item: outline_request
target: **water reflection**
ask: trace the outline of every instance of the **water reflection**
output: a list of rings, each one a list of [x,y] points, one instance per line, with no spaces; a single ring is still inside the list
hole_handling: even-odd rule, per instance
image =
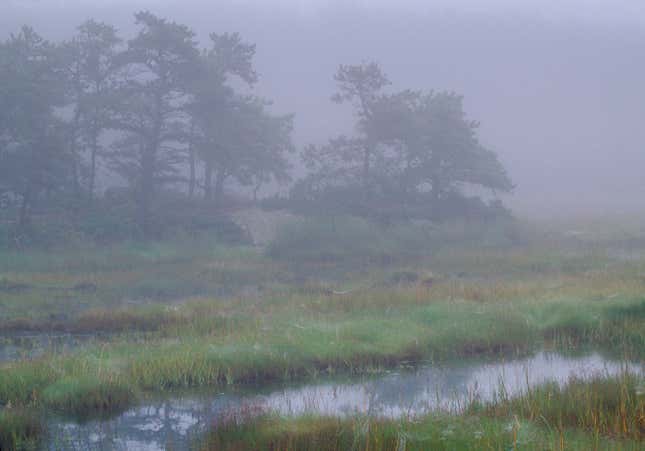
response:
[[[308,413],[340,416],[358,414],[365,414],[395,418],[401,416],[422,414],[437,409],[458,410],[475,397],[485,400],[493,399],[503,383],[504,390],[510,395],[519,393],[527,387],[550,381],[565,383],[572,374],[583,378],[598,373],[609,375],[616,374],[625,369],[643,374],[643,365],[620,363],[606,360],[596,353],[580,357],[568,357],[542,351],[533,357],[516,360],[489,362],[465,362],[440,366],[427,366],[413,370],[393,372],[377,377],[349,383],[328,382],[297,387],[283,388],[267,393],[226,393],[185,395],[171,400],[152,401],[110,420],[89,422],[81,425],[62,421],[52,421],[51,428],[52,439],[50,449],[76,449],[80,450],[105,449],[123,450],[130,449],[143,450],[188,449],[190,440],[228,411],[244,405],[261,405],[285,415]]]

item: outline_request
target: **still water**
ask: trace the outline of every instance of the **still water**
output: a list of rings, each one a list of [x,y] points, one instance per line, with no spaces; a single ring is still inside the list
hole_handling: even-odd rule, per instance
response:
[[[464,361],[438,365],[427,365],[411,369],[402,369],[367,378],[339,381],[317,382],[313,384],[252,391],[218,391],[183,394],[170,399],[150,400],[109,420],[91,421],[80,424],[56,418],[51,419],[49,449],[96,450],[145,450],[188,449],[191,441],[228,412],[246,406],[258,406],[286,415],[298,415],[304,413],[341,416],[361,414],[394,418],[424,414],[439,409],[457,411],[472,399],[490,400],[503,389],[507,395],[518,394],[527,388],[549,381],[565,384],[571,376],[588,377],[597,374],[614,375],[624,370],[644,374],[643,364],[625,363],[609,360],[596,353],[573,357],[545,351],[522,359],[487,361]]]

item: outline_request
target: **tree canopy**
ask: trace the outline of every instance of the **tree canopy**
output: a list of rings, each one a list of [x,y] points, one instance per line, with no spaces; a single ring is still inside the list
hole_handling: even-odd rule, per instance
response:
[[[355,214],[379,217],[416,217],[440,220],[452,214],[446,211],[446,204],[462,204],[464,208],[454,210],[455,214],[467,214],[469,202],[466,191],[485,190],[494,193],[511,191],[514,186],[495,153],[481,144],[477,135],[478,122],[468,119],[464,110],[462,97],[452,92],[425,92],[408,90],[386,94],[387,78],[375,63],[365,63],[357,66],[341,66],[335,77],[339,89],[333,100],[352,102],[356,113],[356,135],[335,137],[323,146],[307,146],[302,155],[310,173],[294,187],[294,197],[314,203],[323,202],[328,207]]]
[[[273,113],[272,102],[253,93],[260,76],[253,65],[257,47],[234,32],[211,32],[203,48],[191,27],[142,11],[134,15],[136,35],[124,41],[113,26],[90,19],[79,26],[70,40],[51,44],[27,26],[0,45],[0,206],[13,214],[15,236],[27,234],[33,209],[51,205],[69,210],[78,220],[108,213],[118,199],[122,221],[135,225],[135,235],[150,238],[160,234],[168,208],[163,206],[169,192],[186,205],[201,205],[200,209],[222,215],[233,190],[246,189],[257,202],[264,187],[292,183],[290,194],[280,205],[303,212],[342,212],[387,221],[419,218],[440,220],[455,216],[496,214],[503,211],[495,196],[514,187],[495,153],[481,144],[478,137],[478,123],[467,117],[460,94],[441,91],[394,90],[388,77],[376,62],[339,66],[334,76],[337,87],[330,100],[352,107],[355,120],[353,133],[331,138],[325,145],[307,145],[299,154],[307,172],[295,178],[292,172],[296,155],[292,138],[294,115]]]

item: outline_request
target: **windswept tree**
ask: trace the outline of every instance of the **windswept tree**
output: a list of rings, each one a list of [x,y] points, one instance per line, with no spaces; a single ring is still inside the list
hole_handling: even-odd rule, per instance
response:
[[[357,118],[356,129],[359,136],[353,139],[353,143],[350,147],[346,147],[344,151],[353,150],[362,163],[362,172],[361,177],[367,194],[369,190],[371,167],[376,156],[376,140],[370,132],[369,123],[373,120],[374,107],[384,88],[391,84],[377,63],[371,62],[358,65],[340,65],[334,77],[337,84],[337,92],[332,96],[332,100],[337,103],[350,103],[353,107]],[[361,139],[361,145],[357,146],[357,139]]]
[[[197,181],[197,160],[200,156],[204,162],[204,188],[205,198],[210,199],[213,192],[212,181],[215,168],[212,154],[214,149],[206,147],[205,131],[215,123],[225,122],[235,96],[235,90],[228,84],[231,76],[251,87],[257,82],[257,75],[251,62],[255,54],[255,45],[243,42],[240,35],[236,33],[226,33],[222,34],[210,33],[210,48],[201,53],[198,75],[193,78],[190,89],[193,98],[186,108],[190,116],[186,136],[189,170],[189,196],[193,196]],[[197,146],[199,142],[200,148],[199,156]]]
[[[342,67],[335,78],[340,84],[336,100],[352,100],[357,110],[357,135],[352,137],[342,136],[331,140],[324,146],[308,146],[302,154],[310,173],[294,187],[293,195],[305,201],[320,202],[347,213],[380,217],[419,217],[439,219],[456,214],[464,214],[475,205],[479,213],[487,208],[480,199],[467,199],[465,187],[501,192],[511,191],[513,185],[495,153],[480,144],[477,134],[478,123],[468,119],[463,109],[462,97],[450,92],[427,93],[408,90],[391,94],[380,92],[388,80],[375,65]],[[359,188],[358,180],[363,180],[363,186]]]
[[[372,126],[376,109],[386,87],[390,85],[390,81],[376,62],[370,62],[357,65],[340,65],[334,77],[338,89],[332,96],[332,101],[339,104],[348,103],[352,106],[356,120],[354,136],[343,135],[332,139],[323,146],[308,145],[302,153],[302,158],[310,174],[295,185],[291,193],[302,201],[309,202],[313,199],[324,200],[328,205],[335,204],[343,210],[362,214],[375,186],[375,164],[382,159],[382,148]]]
[[[392,95],[382,96],[377,105],[371,125],[374,134],[380,141],[394,150],[391,154],[390,174],[398,178],[401,182],[396,184],[409,194],[413,192],[419,194],[428,193],[433,201],[438,202],[453,193],[461,194],[462,188],[468,185],[498,192],[511,191],[513,185],[495,153],[483,146],[479,141],[477,134],[479,123],[468,119],[463,108],[463,97],[452,92],[432,92],[428,93],[406,91]]]
[[[0,103],[2,107],[0,114],[0,176],[2,188],[19,202],[17,224],[19,233],[23,232],[29,223],[31,208],[43,192],[52,192],[65,187],[67,180],[67,156],[63,143],[62,123],[55,116],[55,109],[63,104],[64,98],[63,80],[60,69],[60,56],[56,47],[45,40],[29,27],[23,27],[21,31],[0,45]]]
[[[193,31],[186,26],[159,18],[147,11],[135,14],[136,23],[140,28],[138,34],[127,43],[127,49],[119,55],[121,83],[111,125],[125,133],[124,137],[114,148],[112,155],[113,167],[131,182],[135,194],[141,230],[144,236],[150,237],[152,233],[152,210],[156,192],[159,186],[179,178],[179,164],[184,158],[179,149],[180,130],[185,121],[185,107],[190,98],[188,88],[192,79],[199,68],[199,55]]]
[[[483,146],[479,141],[477,136],[478,122],[467,119],[463,106],[463,98],[455,93],[446,92],[421,95],[418,102],[410,113],[416,118],[413,128],[408,135],[413,139],[405,145],[406,151],[415,163],[415,170],[409,175],[417,186],[425,184],[429,185],[433,199],[440,200],[447,193],[457,191],[464,185],[472,185],[495,191],[506,192],[512,189],[513,185],[495,153]],[[407,136],[401,136],[403,141]]]
[[[72,157],[72,170],[75,193],[79,197],[83,190],[91,203],[95,193],[98,159],[104,150],[101,141],[102,134],[110,127],[110,120],[116,99],[117,77],[117,55],[119,55],[121,40],[113,26],[91,20],[88,20],[79,26],[75,37],[63,46],[65,53],[65,69],[68,87],[68,100],[73,111],[70,126],[70,150]],[[87,180],[82,190],[83,179]]]
[[[214,34],[210,34],[211,48],[203,53],[200,76],[194,82],[192,88],[193,99],[187,109],[191,117],[189,148],[190,175],[189,192],[193,191],[196,161],[198,157],[203,163],[204,173],[203,184],[205,200],[213,201],[216,206],[221,206],[225,183],[232,178],[240,184],[254,187],[256,192],[262,184],[272,181],[283,181],[288,179],[286,154],[294,149],[291,140],[292,116],[274,116],[267,111],[267,102],[258,98],[237,93],[231,85],[230,79],[234,78],[250,87],[258,80],[252,62],[256,46],[243,42],[238,34]]]
[[[252,97],[239,97],[232,103],[227,115],[227,119],[218,124],[214,124],[207,134],[209,144],[202,150],[213,158],[216,168],[216,176],[213,199],[216,205],[221,205],[225,181],[232,179],[244,186],[252,186],[257,193],[261,185],[273,181],[280,183],[289,180],[287,155],[294,149],[291,139],[291,134],[293,127],[292,115],[279,116],[269,113],[266,108],[267,104],[264,100]]]

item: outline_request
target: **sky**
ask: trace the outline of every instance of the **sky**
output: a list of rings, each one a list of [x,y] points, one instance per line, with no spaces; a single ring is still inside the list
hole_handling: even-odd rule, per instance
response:
[[[91,17],[115,24],[127,38],[133,31],[132,14],[142,8],[193,27],[202,40],[211,32],[239,31],[246,40],[257,44],[256,66],[261,77],[256,92],[273,100],[276,112],[296,112],[296,144],[319,143],[337,134],[352,132],[352,112],[329,101],[334,90],[333,77],[337,65],[376,60],[390,77],[393,89],[453,90],[464,95],[466,109],[472,119],[479,120],[481,141],[497,152],[518,187],[506,201],[521,214],[530,216],[581,213],[637,213],[645,207],[645,1],[623,0],[515,0],[397,1],[375,0],[209,0],[0,0],[0,35],[3,39],[25,22],[50,39],[67,39],[82,20]]]

